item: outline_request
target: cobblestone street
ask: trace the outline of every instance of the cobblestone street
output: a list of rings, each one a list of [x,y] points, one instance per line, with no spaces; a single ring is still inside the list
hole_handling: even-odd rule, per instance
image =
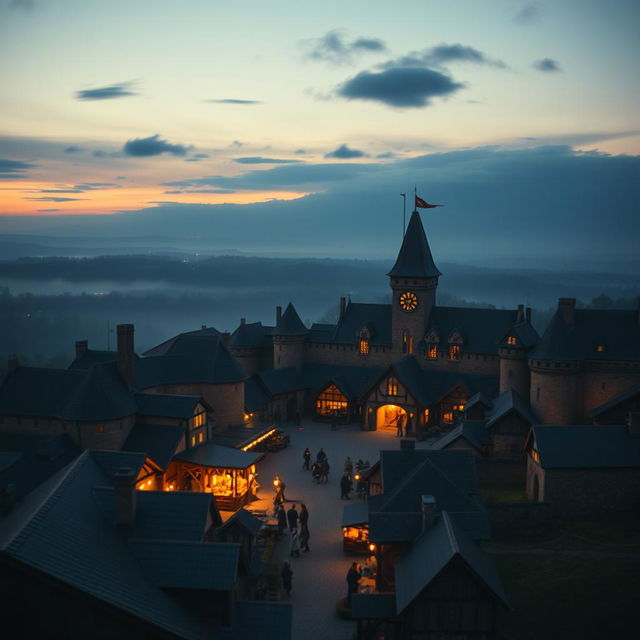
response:
[[[274,495],[272,482],[274,474],[278,473],[285,483],[287,504],[304,502],[309,510],[310,552],[301,554],[301,558],[290,558],[288,539],[286,535],[279,541],[273,560],[289,560],[293,571],[293,624],[292,637],[296,640],[350,640],[355,630],[355,624],[337,617],[336,602],[347,595],[346,575],[351,562],[365,560],[361,557],[343,554],[341,529],[342,507],[348,502],[340,499],[340,481],[346,456],[350,456],[354,464],[360,458],[373,464],[378,459],[380,450],[399,448],[399,439],[391,432],[363,432],[358,425],[343,426],[341,430],[331,431],[329,425],[306,420],[301,431],[291,426],[279,427],[291,437],[290,446],[280,452],[268,454],[259,467],[262,501]],[[302,470],[304,447],[310,447],[313,461],[320,447],[325,448],[331,468],[329,482],[320,485],[313,482],[310,472]]]

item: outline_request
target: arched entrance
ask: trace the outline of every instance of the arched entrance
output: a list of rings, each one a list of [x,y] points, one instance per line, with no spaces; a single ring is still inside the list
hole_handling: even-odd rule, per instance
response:
[[[400,406],[391,404],[387,404],[379,407],[377,411],[376,428],[379,430],[385,430],[397,433],[399,424],[401,425],[404,433],[406,429],[407,417],[407,412]]]

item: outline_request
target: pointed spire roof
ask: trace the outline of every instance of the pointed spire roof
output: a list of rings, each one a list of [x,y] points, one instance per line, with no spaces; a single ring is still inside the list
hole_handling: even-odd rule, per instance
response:
[[[308,333],[308,330],[302,322],[292,303],[289,303],[285,311],[280,318],[274,330],[274,335],[304,335]]]
[[[418,211],[414,210],[410,219],[395,265],[387,275],[393,277],[403,277],[430,278],[442,275],[435,265]]]

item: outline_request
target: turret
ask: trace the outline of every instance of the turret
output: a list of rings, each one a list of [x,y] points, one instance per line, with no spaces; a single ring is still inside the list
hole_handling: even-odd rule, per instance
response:
[[[434,263],[423,226],[418,212],[414,210],[409,223],[396,262],[388,274],[392,291],[392,337],[394,349],[398,355],[407,355],[413,352],[424,335],[429,323],[431,312],[435,304],[435,298],[438,279],[441,274]]]
[[[278,314],[276,326],[273,331],[274,359],[274,369],[280,369],[290,367],[300,368],[304,362],[304,352],[305,344],[309,332],[302,322],[294,306],[290,302],[283,314]]]

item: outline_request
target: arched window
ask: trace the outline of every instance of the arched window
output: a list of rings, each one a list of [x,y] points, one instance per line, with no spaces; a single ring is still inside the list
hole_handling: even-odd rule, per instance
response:
[[[364,338],[361,338],[359,342],[359,353],[362,355],[368,355],[369,353],[369,340]]]

